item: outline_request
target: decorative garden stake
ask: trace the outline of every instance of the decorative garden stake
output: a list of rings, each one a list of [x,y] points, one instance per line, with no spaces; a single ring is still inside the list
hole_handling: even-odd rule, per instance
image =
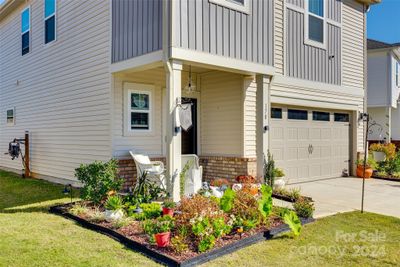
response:
[[[66,184],[63,190],[63,194],[67,195],[70,194],[70,203],[72,203],[73,194],[72,189],[72,185],[70,184],[67,185]]]

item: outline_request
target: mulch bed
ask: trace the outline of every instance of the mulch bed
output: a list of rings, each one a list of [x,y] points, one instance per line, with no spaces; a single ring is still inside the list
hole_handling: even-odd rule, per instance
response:
[[[76,216],[68,212],[73,203],[69,204],[54,206],[50,208],[50,212],[56,214],[63,216],[76,222],[82,226],[106,235],[122,243],[127,247],[141,253],[155,261],[168,266],[194,266],[233,252],[245,247],[261,241],[270,239],[279,234],[290,230],[287,225],[283,224],[281,220],[273,220],[269,228],[260,227],[244,233],[240,236],[239,234],[231,234],[217,240],[215,247],[211,250],[201,254],[196,252],[194,247],[189,251],[182,254],[177,253],[169,247],[165,248],[160,248],[155,245],[149,244],[147,235],[143,233],[140,227],[140,222],[136,221],[129,225],[116,229],[112,229],[112,224],[107,222],[94,223],[87,220],[82,216]],[[305,224],[315,221],[311,218],[307,219],[301,218],[302,223]]]
[[[289,202],[293,203],[296,202],[296,199],[289,197],[289,196],[276,193],[273,192],[272,195],[272,197],[278,199]],[[311,202],[313,202],[313,199],[310,197],[304,196],[302,196],[300,197]]]

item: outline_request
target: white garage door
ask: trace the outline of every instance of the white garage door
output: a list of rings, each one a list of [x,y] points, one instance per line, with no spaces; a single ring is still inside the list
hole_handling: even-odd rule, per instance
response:
[[[277,167],[284,169],[285,173],[289,183],[308,181],[341,176],[344,170],[349,171],[350,153],[350,125],[349,123],[350,115],[342,111],[332,111],[285,107],[273,107],[271,110],[271,117],[270,148],[275,160]]]

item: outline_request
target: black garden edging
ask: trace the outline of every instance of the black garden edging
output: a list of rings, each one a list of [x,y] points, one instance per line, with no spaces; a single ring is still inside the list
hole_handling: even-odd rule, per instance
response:
[[[289,227],[285,225],[281,225],[272,229],[244,238],[235,242],[199,255],[187,260],[180,262],[168,256],[153,250],[140,243],[126,237],[117,232],[105,227],[91,223],[81,218],[66,212],[66,207],[71,206],[68,204],[60,205],[50,207],[50,212],[72,220],[84,227],[106,235],[123,244],[127,247],[135,251],[139,252],[157,262],[167,266],[187,267],[191,266],[195,266],[225,255],[261,241],[267,240],[272,238],[275,236],[284,232],[290,231]],[[314,218],[301,218],[302,224],[307,224],[313,222]]]
[[[296,200],[288,196],[275,193],[272,193],[272,197],[278,199],[289,202],[293,203],[297,201]],[[304,199],[308,201],[313,202],[313,199],[310,197],[304,196],[300,196]]]
[[[386,177],[372,176],[372,178],[377,179],[385,180],[390,181],[400,182],[400,178],[394,178]]]

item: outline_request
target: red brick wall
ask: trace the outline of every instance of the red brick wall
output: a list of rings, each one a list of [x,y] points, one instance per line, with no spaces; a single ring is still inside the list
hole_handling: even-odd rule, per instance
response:
[[[203,166],[203,181],[210,181],[213,179],[221,178],[225,178],[231,180],[235,179],[238,175],[251,175],[255,176],[256,172],[256,158],[223,157],[211,156],[200,156],[200,165]],[[120,177],[125,179],[124,189],[126,190],[130,187],[132,187],[136,179],[136,167],[134,163],[133,159],[120,159],[119,162],[119,173]],[[162,161],[166,165],[166,158],[151,158],[151,160],[156,161]]]

